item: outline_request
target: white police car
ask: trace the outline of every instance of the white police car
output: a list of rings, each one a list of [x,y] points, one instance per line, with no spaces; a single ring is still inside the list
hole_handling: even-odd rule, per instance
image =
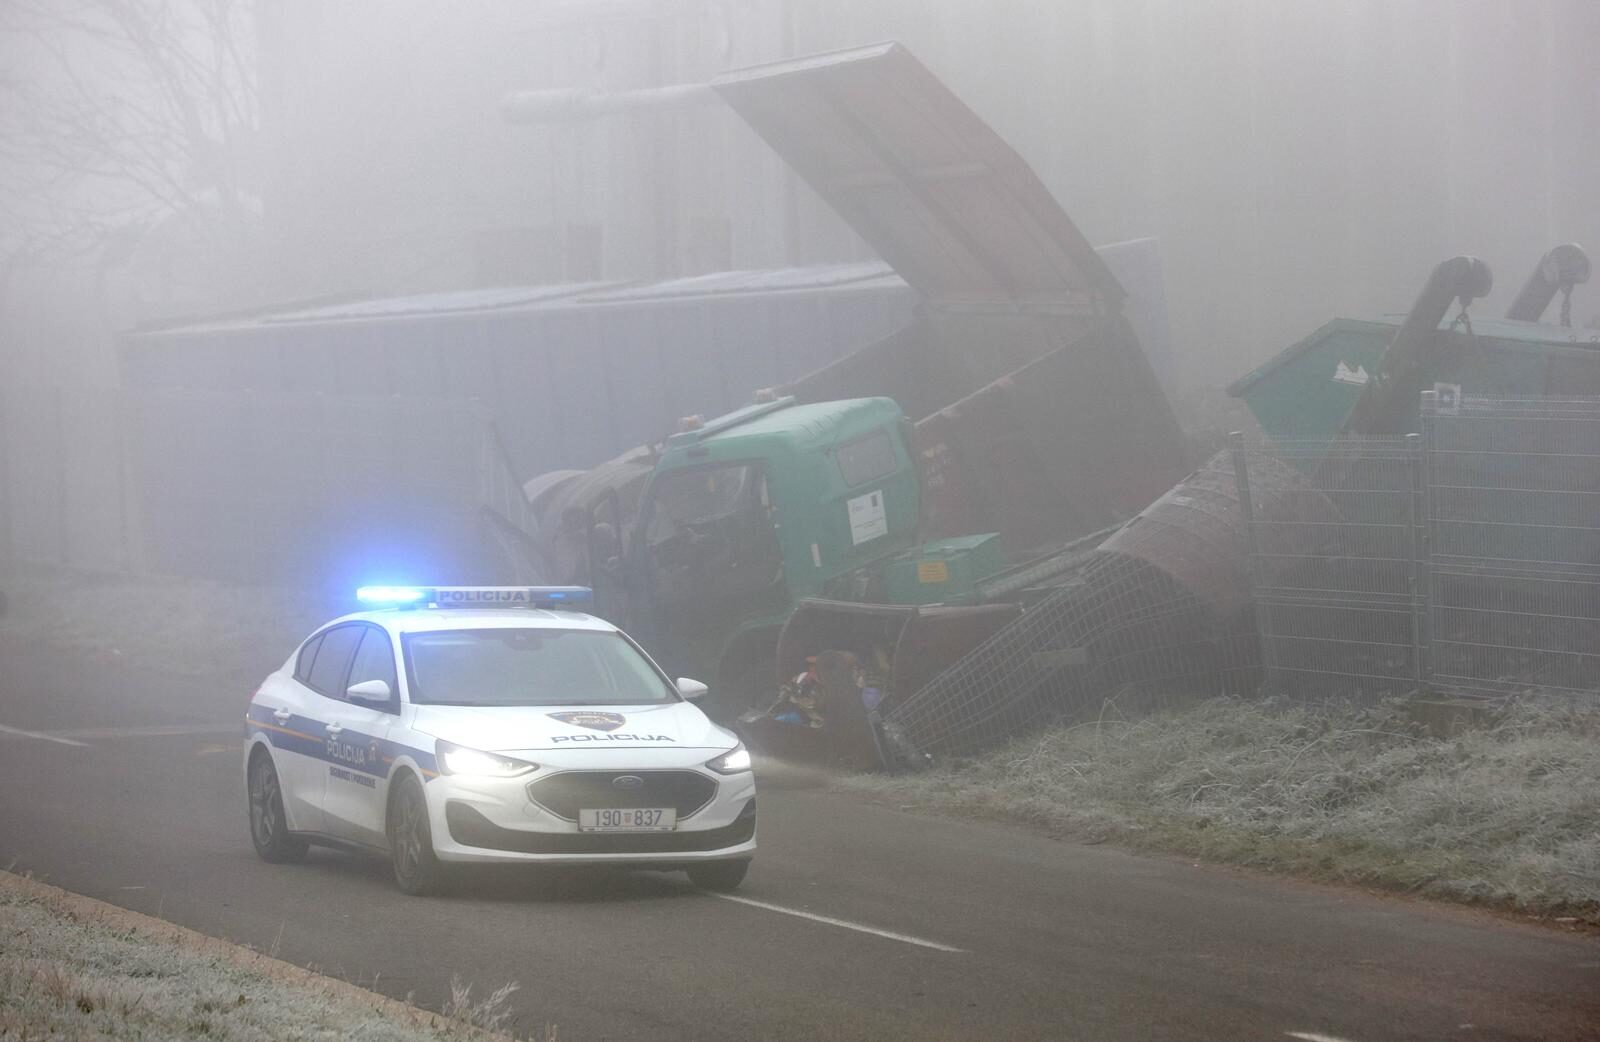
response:
[[[363,603],[396,605],[342,617],[317,630],[256,692],[247,711],[244,756],[251,837],[260,857],[275,862],[300,860],[312,842],[387,850],[399,888],[410,894],[436,890],[447,863],[583,863],[681,869],[700,887],[729,890],[740,884],[755,849],[755,786],[749,754],[732,733],[712,723],[690,701],[707,691],[698,681],[670,680],[631,639],[607,622],[570,609],[587,605],[590,591],[580,588],[363,588]]]

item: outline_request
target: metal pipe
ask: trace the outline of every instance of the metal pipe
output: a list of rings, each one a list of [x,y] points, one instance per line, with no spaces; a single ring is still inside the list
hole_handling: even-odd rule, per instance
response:
[[[1439,325],[1452,305],[1458,301],[1463,309],[1472,301],[1487,295],[1493,287],[1493,276],[1485,262],[1464,254],[1438,264],[1393,338],[1379,366],[1343,425],[1344,434],[1400,436],[1408,432],[1411,410],[1421,390],[1438,368],[1432,349],[1439,339]]]
[[[705,83],[688,83],[621,91],[606,91],[585,87],[511,92],[501,101],[502,116],[509,122],[520,124],[540,124],[587,121],[610,115],[719,103],[717,95]]]
[[[1506,317],[1515,320],[1539,322],[1558,291],[1569,293],[1574,286],[1588,281],[1591,274],[1590,260],[1582,247],[1573,242],[1554,247],[1543,256],[1507,310]]]

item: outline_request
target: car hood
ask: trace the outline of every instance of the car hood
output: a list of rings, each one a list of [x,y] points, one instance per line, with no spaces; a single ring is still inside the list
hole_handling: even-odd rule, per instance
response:
[[[712,723],[699,709],[685,701],[659,705],[638,706],[502,707],[416,706],[412,726],[417,730],[455,744],[486,751],[506,752],[530,750],[602,748],[686,748],[731,749],[737,742],[736,736]]]

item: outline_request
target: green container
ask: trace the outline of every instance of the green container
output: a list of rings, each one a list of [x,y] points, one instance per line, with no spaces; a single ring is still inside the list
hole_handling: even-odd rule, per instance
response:
[[[1401,321],[1394,318],[1374,321],[1335,319],[1234,383],[1227,392],[1243,400],[1272,441],[1327,441],[1338,435],[1362,391],[1377,372]],[[1463,397],[1510,398],[1600,395],[1600,332],[1502,319],[1473,318],[1471,334],[1446,318],[1428,352],[1428,380],[1453,389]],[[1419,412],[1419,403],[1410,403],[1413,418]]]
[[[886,592],[890,603],[919,605],[946,602],[973,593],[978,583],[1002,570],[1004,564],[998,533],[988,533],[933,542],[891,559],[885,566]]]
[[[1394,323],[1335,319],[1232,384],[1226,392],[1243,399],[1267,435],[1275,441],[1326,440],[1336,436],[1371,376],[1375,373],[1397,328]]]

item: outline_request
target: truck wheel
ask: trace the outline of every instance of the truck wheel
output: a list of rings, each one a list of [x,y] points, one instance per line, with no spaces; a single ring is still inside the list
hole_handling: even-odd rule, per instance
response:
[[[686,869],[690,882],[698,888],[720,892],[729,892],[734,890],[743,882],[751,862],[747,859],[732,861],[716,861],[693,865]]]

